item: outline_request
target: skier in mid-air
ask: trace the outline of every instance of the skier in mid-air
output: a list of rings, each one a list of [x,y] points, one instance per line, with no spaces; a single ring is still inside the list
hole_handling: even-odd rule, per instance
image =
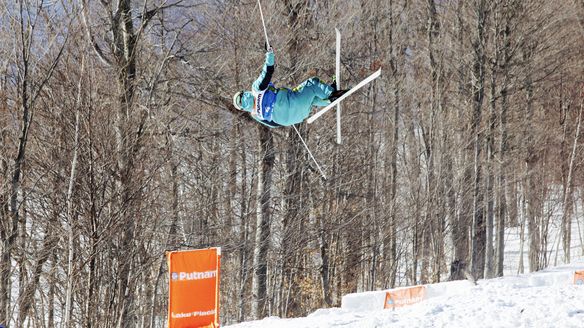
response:
[[[270,48],[265,55],[265,60],[261,74],[258,78],[252,85],[252,91],[241,91],[235,94],[233,98],[233,104],[239,110],[249,112],[252,118],[265,125],[270,127],[289,126],[303,122],[310,114],[312,106],[316,106],[323,107],[328,105],[333,101],[343,95],[348,90],[336,90],[336,83],[326,84],[316,77],[312,77],[293,89],[283,88],[277,88],[270,82],[274,71],[275,57],[273,50]]]

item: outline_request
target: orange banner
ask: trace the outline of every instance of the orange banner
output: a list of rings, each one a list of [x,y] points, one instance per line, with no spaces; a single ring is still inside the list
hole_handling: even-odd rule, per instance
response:
[[[221,252],[219,247],[199,250],[167,252],[167,256],[169,271],[169,303],[168,328],[174,328],[219,327],[219,273]]]
[[[400,307],[412,304],[422,301],[425,295],[425,286],[415,286],[401,289],[394,290],[386,292],[386,296],[385,300],[384,309],[388,309],[398,307]]]
[[[584,287],[584,270],[582,271],[576,271],[574,274],[574,284],[577,285],[583,285]]]

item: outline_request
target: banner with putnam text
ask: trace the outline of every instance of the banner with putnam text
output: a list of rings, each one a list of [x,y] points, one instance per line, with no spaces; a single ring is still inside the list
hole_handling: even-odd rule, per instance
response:
[[[169,299],[168,328],[176,328],[219,327],[219,287],[221,248],[209,248],[208,249],[168,252],[167,256],[169,272]]]
[[[408,305],[417,303],[423,300],[425,295],[425,286],[414,286],[412,287],[408,287],[387,291],[385,300],[384,309],[389,309]]]

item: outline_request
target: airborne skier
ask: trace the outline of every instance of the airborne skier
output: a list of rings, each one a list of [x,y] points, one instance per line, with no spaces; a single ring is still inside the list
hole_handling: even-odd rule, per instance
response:
[[[316,106],[323,107],[328,105],[333,101],[344,94],[348,90],[336,90],[336,83],[326,84],[316,77],[312,77],[293,89],[285,88],[276,88],[271,82],[275,64],[275,55],[271,48],[265,53],[265,60],[261,74],[258,78],[252,85],[252,91],[241,91],[235,94],[233,98],[233,104],[239,110],[249,112],[252,117],[259,122],[269,127],[288,126],[303,122],[310,114],[312,106]]]

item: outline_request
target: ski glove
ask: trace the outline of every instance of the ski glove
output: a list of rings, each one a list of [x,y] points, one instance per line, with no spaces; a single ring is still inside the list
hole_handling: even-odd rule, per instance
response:
[[[265,62],[267,66],[274,66],[275,62],[275,56],[273,51],[269,51],[265,53],[267,54],[266,55]]]
[[[266,51],[273,52],[273,48],[272,46],[268,46],[268,43],[266,42],[264,42],[264,48]]]

